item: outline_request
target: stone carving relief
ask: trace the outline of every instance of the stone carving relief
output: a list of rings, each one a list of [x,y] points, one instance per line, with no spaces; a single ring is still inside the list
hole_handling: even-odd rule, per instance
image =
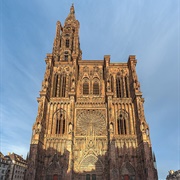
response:
[[[141,132],[147,136],[149,136],[149,128],[146,122],[141,122],[140,127]]]
[[[50,82],[50,63],[48,63],[47,62],[46,69],[43,82],[42,83],[42,91],[46,91],[48,88],[48,86]]]
[[[63,73],[70,75],[69,74],[74,72],[74,70],[72,66],[68,65],[60,65],[62,66],[54,67],[54,73],[64,74]]]
[[[80,172],[89,172],[96,171],[96,173],[101,173],[103,172],[103,168],[102,164],[98,158],[96,156],[92,155],[88,155],[88,156],[83,159],[83,160],[80,164]]]
[[[36,125],[35,130],[35,134],[39,134],[41,131],[42,127],[41,123],[38,122]]]
[[[52,179],[50,178],[54,177],[55,173],[61,180],[63,173],[64,167],[62,166],[66,165],[61,163],[63,162],[62,158],[55,153],[52,157],[49,164],[48,165],[46,169],[46,178],[49,179],[47,178]]]
[[[44,106],[43,108],[44,104],[42,100],[41,102],[40,100],[38,110],[38,114],[36,120],[36,121],[33,126],[32,142],[30,143],[35,144],[37,144],[38,140],[42,138],[42,133],[41,133],[43,128],[43,124],[42,122],[43,116]]]
[[[110,134],[113,134],[114,132],[114,126],[112,122],[111,122],[109,126],[111,127],[109,127],[110,129]]]
[[[129,73],[128,69],[124,67],[125,68],[121,67],[112,67],[114,68],[110,68],[109,71],[110,74],[114,74],[115,75],[119,73],[123,76],[129,75]]]
[[[136,73],[135,66],[134,62],[131,62],[131,67],[133,80],[133,84],[136,92],[139,92],[140,90],[140,83],[138,82],[138,78]]]
[[[92,68],[85,66],[84,66],[82,70],[81,72],[80,70],[79,78],[80,76],[80,80],[84,78],[85,77],[89,77],[87,78],[94,79],[92,78],[96,77],[100,79],[102,79],[103,71],[102,73],[102,68],[100,68],[97,66],[92,67]]]
[[[48,87],[49,82],[47,81],[49,80],[45,79],[44,80],[42,83],[42,91],[46,91]]]
[[[119,176],[119,173],[117,168],[116,167],[112,167],[114,168],[111,170],[112,178],[111,176],[112,180],[117,180]]]
[[[117,116],[120,120],[121,119],[123,118],[128,120],[129,119],[129,115],[127,111],[123,109],[120,109],[119,111],[118,109]]]
[[[88,174],[96,174],[96,179],[99,180],[104,179],[104,173],[105,175],[104,169],[103,162],[102,164],[102,159],[97,156],[94,154],[89,154],[83,157],[79,163],[74,163],[76,164],[75,166],[74,173],[75,171],[74,175],[75,179],[79,180],[80,179],[84,179],[85,175]]]
[[[85,66],[81,69],[80,68],[79,79],[79,86],[80,92],[79,90],[80,95],[83,95],[83,87],[82,85],[85,79],[88,79],[89,85],[89,95],[93,95],[93,84],[96,80],[99,84],[99,94],[96,96],[98,97],[102,95],[103,81],[103,72],[102,68],[101,68],[97,66],[91,67],[92,68]]]
[[[107,83],[107,92],[110,92],[111,88],[110,90],[110,80],[108,78]]]
[[[89,67],[85,66],[84,68],[83,66],[83,72],[89,73]]]
[[[124,175],[135,176],[135,172],[134,168],[129,162],[125,162],[122,166],[120,172],[121,175]]]
[[[71,79],[71,91],[74,91],[75,89],[75,78],[73,76]]]
[[[141,120],[144,120],[144,108],[143,107],[144,99],[140,97],[137,97],[137,99],[138,105],[137,103],[138,107],[138,114]]]
[[[38,111],[37,120],[40,121],[42,119],[43,115],[43,101],[41,101],[40,103],[39,101],[39,106]]]
[[[95,135],[97,136],[106,135],[106,114],[105,110],[100,110],[92,109],[88,110],[82,109],[81,110],[77,110],[76,115],[77,124],[76,127],[76,134],[79,135],[88,135],[90,136]]]
[[[71,122],[70,121],[68,128],[68,133],[71,134],[73,129],[73,126]]]
[[[94,66],[93,68],[94,72],[99,72],[100,68],[98,66]]]

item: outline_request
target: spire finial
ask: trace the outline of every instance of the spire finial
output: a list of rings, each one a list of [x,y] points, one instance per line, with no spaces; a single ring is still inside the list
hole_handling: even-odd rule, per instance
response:
[[[68,16],[65,21],[65,25],[68,21],[68,23],[71,21],[75,21],[76,19],[75,18],[75,14],[74,5],[73,2],[70,8],[70,14],[69,12]]]
[[[75,13],[74,7],[74,3],[72,3],[72,5],[70,9],[70,13],[73,14]]]
[[[60,36],[61,25],[60,21],[57,21],[56,26],[56,38],[59,38]]]

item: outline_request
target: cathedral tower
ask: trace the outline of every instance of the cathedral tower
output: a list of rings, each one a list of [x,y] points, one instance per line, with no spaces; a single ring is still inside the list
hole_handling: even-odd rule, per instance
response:
[[[46,69],[38,102],[38,112],[36,120],[33,126],[33,130],[28,161],[28,168],[26,174],[26,180],[72,180],[123,180],[157,180],[157,171],[154,165],[154,156],[152,152],[148,125],[145,119],[143,105],[144,101],[137,76],[135,67],[137,62],[135,56],[129,56],[127,63],[110,63],[110,55],[105,55],[103,60],[82,60],[82,52],[80,48],[79,35],[79,22],[76,20],[74,6],[72,5],[68,16],[65,21],[64,26],[58,21],[56,25],[56,33],[54,41],[52,54],[47,54],[46,61]]]

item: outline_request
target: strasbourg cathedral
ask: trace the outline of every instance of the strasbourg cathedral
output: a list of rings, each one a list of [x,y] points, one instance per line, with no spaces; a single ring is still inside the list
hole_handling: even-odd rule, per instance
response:
[[[145,119],[143,105],[144,101],[135,68],[137,62],[134,55],[129,56],[127,63],[110,63],[110,55],[105,55],[103,60],[82,60],[82,52],[80,48],[79,35],[79,29],[80,25],[75,16],[74,6],[72,5],[68,16],[65,21],[64,26],[58,21],[56,27],[56,33],[54,41],[52,54],[48,54],[45,60],[46,68],[41,90],[40,95],[37,99],[38,103],[38,112],[36,120],[33,126],[33,130],[28,161],[28,167],[25,180],[158,180],[155,162],[155,157],[152,151],[151,143],[149,133],[149,127]]]

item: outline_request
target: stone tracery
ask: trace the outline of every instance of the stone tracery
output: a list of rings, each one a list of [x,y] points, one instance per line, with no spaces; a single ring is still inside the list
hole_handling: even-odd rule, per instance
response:
[[[105,135],[106,133],[106,119],[105,110],[97,110],[93,109],[87,110],[83,109],[85,110],[77,110],[77,116],[76,114],[77,120],[77,124],[76,131],[78,135],[93,135],[93,134],[97,136]]]

